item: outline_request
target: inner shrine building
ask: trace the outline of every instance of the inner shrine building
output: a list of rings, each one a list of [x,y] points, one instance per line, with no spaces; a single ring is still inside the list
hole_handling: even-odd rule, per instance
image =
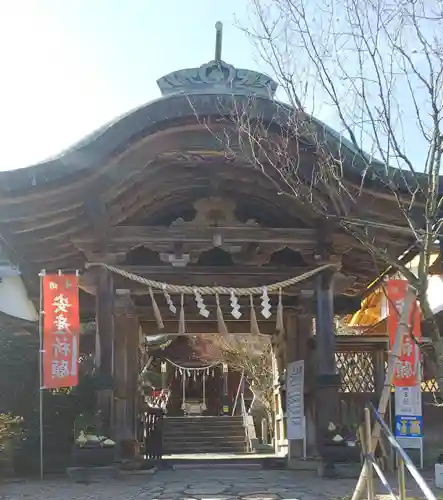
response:
[[[273,341],[276,372],[282,375],[290,361],[310,359],[308,339],[315,335],[317,361],[315,375],[318,434],[338,417],[338,390],[340,382],[335,359],[335,316],[356,311],[369,286],[385,266],[332,219],[325,222],[309,205],[288,194],[280,175],[264,174],[239,137],[235,109],[249,110],[248,121],[259,121],[275,133],[285,134],[285,123],[289,129],[293,110],[275,99],[277,83],[262,73],[236,68],[222,60],[218,45],[215,59],[197,68],[179,70],[158,79],[160,98],[141,106],[97,130],[60,155],[28,168],[0,172],[0,228],[2,250],[17,268],[30,301],[39,309],[39,272],[80,272],[80,321],[96,325],[93,333],[87,331],[95,350],[97,367],[105,382],[97,401],[110,436],[118,440],[121,433],[135,435],[139,400],[138,383],[147,339],[220,333],[220,315],[229,334],[251,335],[251,314],[255,314],[258,331]],[[374,220],[406,225],[394,200],[378,186],[365,188],[351,214],[368,213]],[[279,292],[269,291],[270,316],[263,315],[260,294],[237,294],[240,316],[233,315],[229,289],[260,288],[295,277],[302,277]],[[297,183],[311,183],[309,172],[316,159],[316,146],[308,139],[294,136],[292,154],[300,166]],[[361,179],[351,146],[340,144],[345,153],[344,174],[350,188],[360,188]],[[379,240],[398,256],[412,244],[412,236],[385,233]],[[201,315],[192,287],[216,287],[223,287],[226,293],[202,294],[209,315]],[[146,285],[145,279],[178,287],[168,292],[176,311],[171,308],[162,289]],[[338,146],[338,133],[311,119],[326,135],[328,143]],[[312,191],[337,214],[337,203],[327,193]],[[283,328],[276,328],[276,317],[279,302],[283,312]],[[183,285],[191,288],[190,293],[181,292]]]

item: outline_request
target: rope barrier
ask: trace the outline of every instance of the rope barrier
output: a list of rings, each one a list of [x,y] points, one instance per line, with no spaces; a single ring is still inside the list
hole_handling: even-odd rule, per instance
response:
[[[337,263],[328,263],[306,272],[298,276],[279,282],[259,287],[238,288],[219,286],[204,286],[174,285],[148,279],[129,272],[117,267],[103,263],[86,263],[86,268],[97,267],[102,267],[129,280],[137,282],[151,288],[166,292],[177,294],[195,295],[196,291],[203,295],[229,295],[233,292],[238,296],[261,295],[265,289],[269,292],[277,292],[282,289],[296,284],[311,278],[328,269],[339,267]]]

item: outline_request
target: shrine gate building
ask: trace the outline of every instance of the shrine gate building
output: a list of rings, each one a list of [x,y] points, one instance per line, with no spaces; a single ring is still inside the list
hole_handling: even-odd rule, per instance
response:
[[[38,307],[40,269],[49,272],[81,270],[80,306],[82,322],[95,322],[95,347],[99,372],[108,383],[99,393],[99,405],[110,436],[118,440],[121,434],[135,436],[139,401],[138,382],[142,364],[141,350],[150,338],[220,332],[216,311],[219,307],[229,334],[251,334],[251,303],[249,295],[238,295],[241,317],[233,317],[229,294],[205,294],[204,301],[211,314],[206,318],[200,314],[193,294],[169,293],[177,309],[175,315],[165,300],[163,293],[128,275],[174,285],[235,288],[260,287],[302,275],[322,266],[322,271],[284,288],[282,299],[284,329],[276,330],[277,293],[269,293],[272,316],[266,319],[260,312],[260,297],[254,297],[259,331],[273,340],[276,370],[281,376],[289,362],[309,358],[308,339],[315,334],[317,363],[316,378],[317,437],[331,421],[337,422],[339,378],[335,356],[334,316],[356,311],[363,296],[384,265],[332,220],[322,220],[311,207],[284,193],[277,176],[271,179],[256,166],[240,141],[234,110],[242,109],[250,112],[249,117],[283,132],[294,110],[275,101],[276,82],[264,74],[237,68],[222,61],[218,50],[215,59],[200,67],[180,70],[162,77],[157,81],[161,97],[132,111],[99,129],[57,157],[22,170],[0,172],[0,228],[3,249],[10,261],[18,266],[30,300]],[[378,186],[367,186],[353,215],[362,210],[378,221],[406,225],[394,200]],[[310,183],[309,168],[316,161],[315,144],[294,138],[294,155],[302,166],[299,182]],[[345,151],[345,177],[350,187],[360,187],[361,177],[351,147],[340,145]],[[378,239],[399,256],[412,244],[412,237],[385,234]],[[334,148],[339,139],[335,132],[312,118]],[[334,200],[328,199],[327,193],[314,193],[331,205],[331,213],[338,210]],[[185,329],[180,329],[179,308],[184,309]],[[283,423],[278,431],[280,440],[285,439]],[[291,453],[301,453],[295,442]],[[109,266],[131,274],[115,273]],[[159,314],[164,328],[159,330]]]

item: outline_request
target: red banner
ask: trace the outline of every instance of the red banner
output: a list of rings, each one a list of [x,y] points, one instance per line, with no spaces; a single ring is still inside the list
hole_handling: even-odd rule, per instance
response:
[[[404,387],[411,387],[419,383],[420,365],[420,353],[419,348],[411,337],[410,332],[404,334],[402,341],[402,346],[397,363],[393,381],[393,386]],[[402,310],[408,287],[408,282],[405,280],[389,280],[387,284],[388,322],[388,331],[391,349],[394,345],[396,332]],[[421,340],[421,314],[418,304],[414,303],[409,314],[409,326],[412,327],[412,333],[416,340]]]
[[[50,389],[76,386],[78,382],[78,354],[80,326],[79,307],[78,276],[72,275],[45,275],[43,279],[43,309],[44,313],[43,322],[43,387]]]

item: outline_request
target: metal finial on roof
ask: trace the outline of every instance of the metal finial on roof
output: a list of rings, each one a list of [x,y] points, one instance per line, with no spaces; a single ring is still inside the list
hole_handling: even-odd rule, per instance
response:
[[[239,69],[222,61],[222,37],[223,25],[219,20],[215,25],[216,32],[215,49],[215,56],[211,61],[196,68],[189,68],[176,71],[168,74],[157,80],[157,83],[163,96],[178,93],[203,93],[208,91],[220,93],[258,95],[264,98],[273,98],[277,87],[277,83],[273,81],[270,77],[264,74],[244,69]]]
[[[223,26],[222,24],[219,20],[215,25],[216,33],[215,54],[215,61],[221,61],[222,45],[222,34]]]

